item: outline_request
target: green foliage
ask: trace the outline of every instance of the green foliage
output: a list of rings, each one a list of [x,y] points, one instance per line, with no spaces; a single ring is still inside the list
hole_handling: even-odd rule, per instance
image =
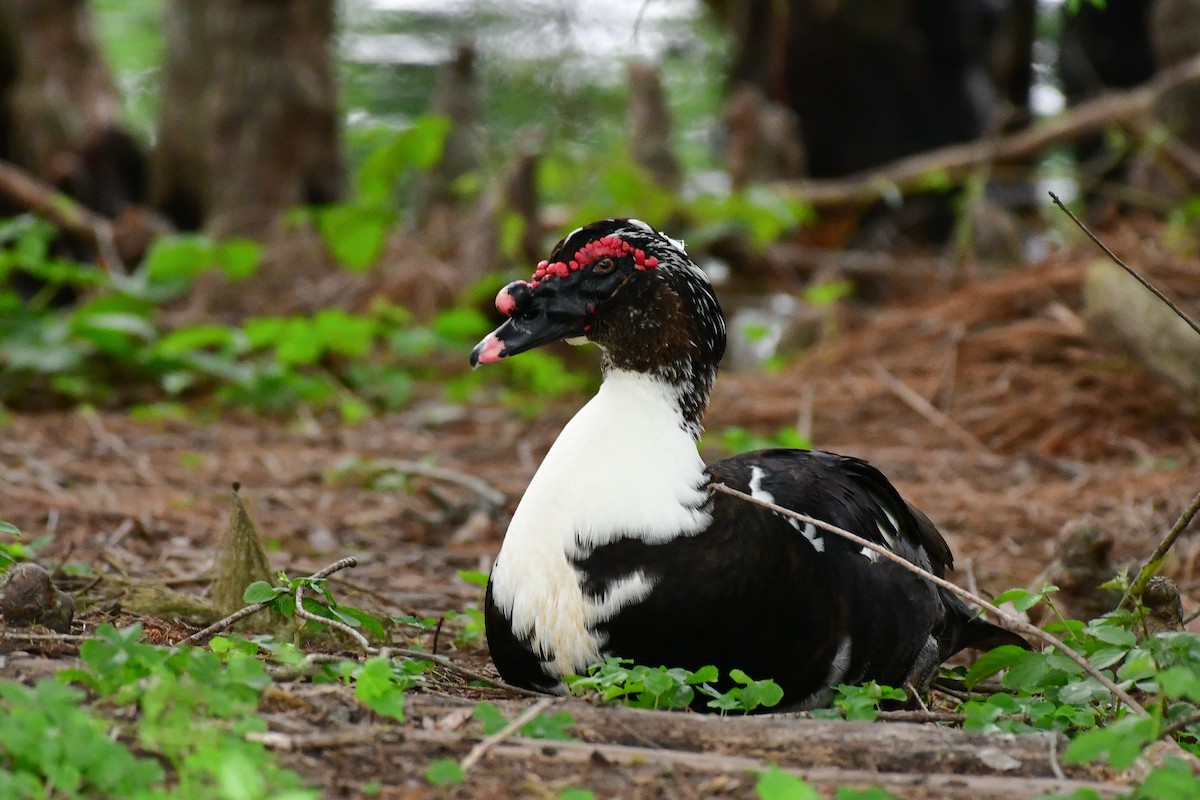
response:
[[[339,622],[361,631],[377,640],[387,640],[385,621],[356,607],[340,604],[327,587],[327,579],[306,577],[290,578],[282,571],[276,577],[277,583],[273,586],[264,581],[256,581],[247,586],[243,594],[243,601],[249,604],[261,603],[286,618],[295,618],[295,597],[297,588],[303,586],[305,592],[302,596],[304,610],[314,615]],[[326,632],[328,627],[314,620],[306,620],[305,628],[311,632]]]
[[[782,700],[783,692],[773,680],[753,680],[742,671],[735,669],[729,674],[732,687],[723,692],[713,685],[721,683],[717,667],[707,666],[693,672],[682,668],[650,667],[635,664],[630,660],[608,656],[604,662],[590,666],[587,676],[569,675],[564,679],[573,695],[599,695],[604,701],[617,701],[633,707],[670,710],[690,707],[695,700],[697,691],[711,698],[706,705],[724,714],[729,711],[749,712],[762,707],[774,707]]]
[[[428,666],[430,662],[422,661],[403,661],[399,668],[389,659],[381,657],[372,657],[360,665],[352,662],[343,662],[343,676],[354,683],[356,699],[376,713],[401,723],[405,721],[404,710],[404,692],[420,681],[420,675]]]
[[[465,775],[458,762],[452,759],[438,759],[430,763],[426,771],[426,779],[432,786],[448,786],[463,782]]]
[[[83,694],[79,690],[51,680],[42,680],[31,688],[11,681],[0,681],[0,761],[5,766],[0,771],[0,796],[7,798],[35,798],[134,797],[145,796],[164,782],[164,771],[154,759],[135,756],[122,744],[108,737],[109,722],[82,708]]]
[[[509,402],[524,408],[528,394],[547,399],[592,386],[592,378],[571,372],[548,353],[530,353],[509,369],[484,373],[467,372],[465,354],[492,324],[474,308],[453,308],[438,315],[429,326],[417,326],[406,310],[379,300],[365,314],[325,308],[311,315],[250,317],[240,327],[209,323],[163,330],[157,319],[159,304],[184,293],[198,274],[215,269],[238,281],[257,270],[261,247],[241,239],[217,243],[198,235],[164,237],[155,242],[143,264],[130,276],[116,275],[52,257],[48,245],[54,230],[28,215],[0,222],[0,365],[8,378],[0,387],[0,402],[39,403],[49,401],[100,404],[139,402],[137,413],[187,414],[179,400],[208,396],[220,404],[268,413],[290,412],[299,407],[336,410],[345,422],[355,423],[376,410],[397,410],[410,403],[419,380],[443,383],[452,399],[464,400],[491,380],[506,384]],[[9,273],[23,272],[47,283],[31,300],[24,301],[6,286]],[[66,289],[80,294],[77,303],[57,309],[50,300]],[[337,246],[356,247],[351,237],[336,236]],[[330,208],[329,220],[341,213]]]
[[[262,746],[246,739],[246,734],[266,728],[256,711],[262,692],[271,681],[262,662],[242,647],[226,646],[219,653],[187,647],[171,649],[140,643],[140,624],[119,630],[107,624],[97,627],[95,638],[84,642],[80,651],[82,668],[60,672],[59,679],[84,684],[110,706],[132,706],[138,713],[136,729],[132,734],[141,750],[159,757],[172,768],[175,796],[237,800],[252,798],[314,798],[318,793],[305,789],[298,776],[281,768]],[[126,794],[117,791],[116,796],[144,797],[161,795],[135,789]],[[136,764],[130,774],[139,774]]]
[[[722,449],[731,454],[738,454],[755,450],[775,448],[812,449],[812,442],[801,434],[794,426],[785,426],[778,429],[774,434],[764,435],[758,434],[740,426],[727,426],[717,434],[718,442]]]
[[[874,721],[883,702],[904,702],[907,698],[907,693],[901,689],[879,685],[874,680],[861,685],[853,686],[842,684],[836,687],[833,703],[834,708],[840,709],[846,719],[853,720]]]
[[[21,541],[0,541],[0,572],[2,572],[15,562],[25,560],[28,556],[28,549]],[[0,537],[10,537],[18,540],[21,536],[21,531],[14,525],[0,518]]]
[[[574,737],[569,733],[569,729],[575,722],[573,716],[564,710],[551,713],[542,713],[521,727],[520,732],[523,737],[564,741],[575,741]],[[492,703],[487,701],[479,701],[472,710],[472,717],[479,723],[484,734],[489,735],[497,733],[508,725],[509,721],[502,711]]]

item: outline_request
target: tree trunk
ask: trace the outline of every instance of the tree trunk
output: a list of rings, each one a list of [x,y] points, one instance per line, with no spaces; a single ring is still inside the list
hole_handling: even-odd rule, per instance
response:
[[[144,158],[139,145],[121,128],[118,119],[120,105],[113,79],[100,54],[92,34],[91,18],[84,0],[8,0],[0,4],[0,158],[13,162],[104,215],[112,218],[130,204],[140,201],[144,186]]]
[[[267,236],[283,211],[296,205],[331,202],[341,195],[343,171],[339,146],[338,113],[331,52],[334,13],[333,0],[169,0],[165,13],[167,56],[164,71],[164,92],[151,189],[153,202],[181,227],[202,228],[214,235]]]
[[[836,177],[864,170],[913,153],[975,138],[984,131],[995,105],[995,97],[981,97],[977,87],[987,86],[989,21],[986,5],[978,0],[844,0],[832,3],[819,0],[707,0],[734,36],[731,86],[747,83],[758,87],[771,99],[797,112],[812,177]]]

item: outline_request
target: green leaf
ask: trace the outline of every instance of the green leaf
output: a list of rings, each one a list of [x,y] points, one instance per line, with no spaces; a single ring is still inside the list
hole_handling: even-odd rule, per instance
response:
[[[822,800],[821,795],[809,784],[801,779],[781,770],[778,766],[772,765],[766,771],[759,773],[756,783],[756,790],[759,800]]]
[[[1072,740],[1064,753],[1064,761],[1073,764],[1090,762],[1105,756],[1114,768],[1122,770],[1132,765],[1145,745],[1154,740],[1157,734],[1157,725],[1152,718],[1127,716],[1106,727],[1085,731]]]
[[[334,258],[345,267],[355,271],[364,271],[374,264],[382,251],[388,234],[397,217],[391,207],[372,205],[357,204],[328,206],[317,210],[316,217],[318,230]]]
[[[6,521],[0,520],[0,534],[21,537],[21,531],[14,525]]]
[[[378,657],[374,657],[365,661],[355,677],[355,697],[377,714],[390,717],[399,722],[404,722],[404,693],[398,684],[389,659]]]
[[[524,736],[531,738],[561,741],[573,741],[574,737],[569,733],[569,729],[575,722],[573,717],[569,712],[559,711],[552,714],[541,714],[522,727],[521,731]]]
[[[1036,592],[1030,592],[1021,588],[1014,588],[1000,594],[992,601],[996,606],[1011,602],[1018,611],[1025,612],[1045,599],[1048,594],[1059,591],[1057,587],[1048,585]]]
[[[714,665],[706,665],[697,670],[687,677],[687,683],[692,685],[700,683],[712,683],[719,680],[719,671]]]
[[[873,786],[862,789],[846,786],[842,786],[837,789],[835,795],[835,800],[897,800],[896,796],[878,786]]]
[[[585,789],[573,788],[569,788],[562,791],[558,796],[558,800],[596,800],[594,793]]]
[[[497,706],[488,701],[479,701],[472,711],[472,717],[481,725],[484,735],[492,735],[503,729],[508,723],[507,719]]]
[[[222,270],[231,278],[235,280],[243,280],[253,275],[257,270],[260,263],[263,248],[260,243],[247,239],[230,239],[222,242],[216,247],[215,260]]]
[[[243,601],[248,604],[266,603],[273,600],[284,590],[272,586],[264,581],[255,581],[245,588],[243,595]]]
[[[1194,667],[1180,665],[1158,672],[1157,679],[1162,690],[1168,697],[1174,699],[1185,698],[1200,702],[1200,677]]]
[[[460,783],[464,780],[465,776],[457,761],[450,759],[438,759],[430,763],[426,771],[426,779],[432,786],[445,786]]]
[[[486,588],[490,577],[485,573],[475,570],[460,570],[455,574],[462,580],[477,587]]]
[[[968,688],[972,688],[981,681],[997,673],[1010,667],[1028,651],[1014,645],[1003,645],[989,651],[977,659],[965,676],[964,681]]]

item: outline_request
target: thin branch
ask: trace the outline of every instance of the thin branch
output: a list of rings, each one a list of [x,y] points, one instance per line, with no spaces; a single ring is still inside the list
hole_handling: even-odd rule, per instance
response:
[[[1131,599],[1139,598],[1152,577],[1156,574],[1171,547],[1175,541],[1185,530],[1200,510],[1200,493],[1198,493],[1184,510],[1158,545],[1131,585],[1122,603],[1122,607]]]
[[[344,622],[310,613],[303,608],[303,591],[305,583],[310,580],[321,579],[345,568],[357,566],[357,559],[353,557],[348,557],[340,560],[307,578],[297,582],[295,593],[295,613],[298,618],[314,621],[341,631],[355,640],[364,652],[370,654],[373,650],[367,638]]]
[[[967,601],[975,604],[989,613],[1010,630],[1036,638],[1054,647],[1077,664],[1132,710],[1141,715],[1148,716],[1146,709],[1081,655],[1051,634],[1002,610],[987,600],[925,570],[889,550],[844,529],[818,519],[757,498],[721,483],[710,484],[710,490],[722,493],[770,510],[781,515],[819,528],[868,549]]]
[[[530,697],[546,697],[545,693],[530,690],[510,685],[487,675],[462,666],[445,656],[418,650],[403,648],[389,648],[389,652],[395,655],[414,659],[429,660],[458,674],[470,680],[483,681],[490,685],[507,691],[513,694]]]
[[[6,627],[0,629],[0,639],[4,639],[28,641],[53,641],[65,643],[78,643],[90,640],[94,636],[83,634],[39,633]]]
[[[505,495],[492,487],[480,478],[452,469],[434,466],[415,461],[392,459],[383,459],[373,462],[373,466],[395,471],[402,474],[415,475],[457,485],[475,492],[486,502],[493,507],[502,506],[506,500]]]
[[[1159,735],[1159,739],[1165,739],[1200,721],[1200,710],[1195,710],[1190,713],[1171,721],[1163,727]]]
[[[108,271],[123,272],[124,268],[115,246],[112,225],[109,220],[84,206],[27,171],[10,162],[0,161],[0,194],[50,222],[69,236],[94,246],[99,254],[102,266]]]
[[[556,697],[545,697],[527,708],[512,721],[500,730],[477,743],[460,762],[460,768],[465,773],[483,757],[489,749],[508,738],[543,711],[560,699]]]
[[[184,638],[177,644],[195,644],[215,634],[227,629],[237,622],[250,615],[269,606],[272,601],[267,601],[246,606],[219,620],[211,625]],[[308,580],[324,578],[344,568],[357,566],[358,560],[354,557],[346,557],[309,576]],[[324,618],[316,618],[322,622],[330,622]],[[297,598],[297,609],[300,610],[300,602]]]
[[[958,180],[981,167],[998,163],[1018,161],[1039,153],[1052,144],[1098,133],[1115,124],[1129,125],[1145,118],[1165,94],[1200,77],[1200,55],[1158,74],[1145,85],[1124,91],[1113,92],[1080,104],[1061,116],[1005,136],[949,146],[905,157],[875,169],[844,178],[827,180],[813,179],[778,183],[775,187],[817,207],[833,207],[863,205],[907,191],[919,190],[931,175],[943,175],[952,180]]]
[[[1165,304],[1181,319],[1187,323],[1196,333],[1200,335],[1200,324],[1192,318],[1175,303],[1164,294],[1144,276],[1121,259],[1109,248],[1068,208],[1054,192],[1048,192],[1053,201],[1107,256]]]
[[[190,644],[195,644],[227,629],[237,622],[246,617],[269,606],[269,601],[246,606],[199,631],[193,633],[178,642],[177,645]]]
[[[972,451],[988,454],[993,453],[985,444],[943,412],[932,405],[918,393],[892,374],[878,360],[872,360],[872,367],[880,381],[900,399],[915,411],[940,429],[967,446]]]

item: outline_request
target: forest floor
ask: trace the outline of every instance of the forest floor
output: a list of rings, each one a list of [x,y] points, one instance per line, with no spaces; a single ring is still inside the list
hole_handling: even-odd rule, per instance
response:
[[[1095,251],[1079,247],[1023,269],[950,281],[918,279],[886,304],[846,309],[820,344],[775,373],[722,373],[705,423],[711,431],[734,425],[765,433],[804,419],[817,446],[869,459],[940,526],[957,557],[956,581],[990,593],[1048,581],[1064,585],[1064,605],[1090,603],[1086,590],[1070,597],[1071,569],[1054,563],[1069,532],[1089,523],[1112,545],[1107,564],[1118,565],[1144,558],[1198,488],[1200,421],[1165,384],[1090,334],[1081,319],[1082,283]],[[199,627],[198,620],[153,610],[163,587],[203,599],[215,543],[228,524],[231,484],[236,481],[267,544],[272,567],[299,577],[350,554],[360,561],[328,582],[338,600],[386,616],[435,617],[481,603],[480,589],[456,576],[458,570],[487,570],[517,501],[546,449],[583,398],[552,403],[533,417],[496,402],[453,406],[432,391],[406,411],[347,426],[323,419],[275,420],[228,414],[209,422],[166,420],[139,423],[120,411],[14,413],[0,432],[0,510],[30,537],[53,534],[37,557],[46,566],[87,565],[87,574],[65,579],[80,603],[73,632],[88,633],[99,623],[141,620],[151,641],[173,643]],[[798,770],[819,787],[880,784],[902,797],[1031,797],[1075,782],[1113,779],[1093,770],[1059,768],[1054,737],[982,736],[931,724],[799,721],[787,716],[723,718],[598,706],[578,699],[554,701],[575,719],[572,743],[509,738],[492,746],[461,785],[434,789],[424,781],[425,766],[435,758],[461,759],[484,737],[469,712],[479,698],[492,699],[512,717],[536,700],[503,689],[472,686],[451,671],[410,694],[407,724],[389,725],[360,706],[347,686],[277,683],[262,704],[282,761],[338,798],[358,796],[367,782],[380,784],[378,797],[555,797],[564,786],[588,787],[600,797],[752,797],[755,771],[770,762]],[[364,459],[432,460],[440,467],[481,480],[505,497],[499,508],[471,486],[416,475],[387,490],[364,478]],[[1200,273],[1129,234],[1109,243],[1183,297],[1200,298]],[[30,679],[70,664],[75,647],[0,640],[0,675]],[[1200,606],[1200,536],[1179,541],[1167,571],[1182,587],[1185,615]],[[437,650],[472,671],[494,675],[483,640],[446,627]],[[434,647],[433,632],[398,626],[396,645]],[[934,404],[945,416],[919,414],[904,386]]]

